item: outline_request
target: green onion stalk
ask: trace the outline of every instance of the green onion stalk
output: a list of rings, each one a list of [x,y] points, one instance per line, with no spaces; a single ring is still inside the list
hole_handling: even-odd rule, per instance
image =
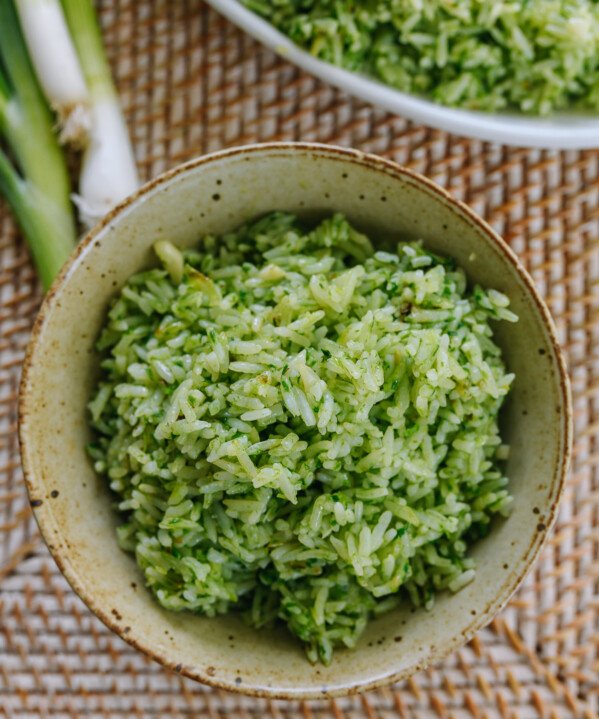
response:
[[[67,144],[76,149],[84,149],[91,127],[90,98],[78,57],[64,14],[60,0],[14,0],[24,38],[42,90],[57,118],[57,127],[61,144]]]
[[[139,182],[135,160],[126,124],[104,50],[101,33],[92,0],[62,0],[62,7],[81,66],[89,94],[89,106],[91,114],[91,126],[83,157],[78,192],[74,199],[79,208],[81,220],[89,226],[94,224],[117,204],[137,189]]]
[[[92,226],[122,200],[137,189],[139,183],[136,165],[125,121],[104,50],[101,33],[92,0],[14,0],[32,61],[46,98],[57,114],[61,141],[83,151],[77,194],[73,197],[84,225]]]
[[[38,82],[28,54],[18,18],[12,0],[0,0],[0,191],[8,202],[29,244],[43,287],[47,289],[64,264],[76,242],[76,231],[70,198],[70,182],[65,159],[54,132],[54,120]]]

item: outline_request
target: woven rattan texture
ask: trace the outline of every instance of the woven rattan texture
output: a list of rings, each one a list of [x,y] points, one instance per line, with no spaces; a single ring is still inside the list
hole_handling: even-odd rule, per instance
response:
[[[2,204],[0,211],[0,716],[109,717],[172,716],[304,719],[473,718],[595,717],[599,708],[599,152],[556,153],[510,149],[469,141],[417,126],[364,105],[308,77],[240,33],[198,0],[101,0],[100,9],[107,45],[129,120],[142,175],[147,178],[190,157],[228,146],[266,140],[313,140],[356,147],[390,157],[435,179],[489,220],[512,245],[536,280],[556,319],[573,380],[576,433],[574,464],[557,526],[538,564],[507,609],[477,638],[440,665],[400,685],[352,699],[322,702],[268,702],[213,691],[161,669],[110,633],[76,597],[58,571],[39,536],[23,489],[16,434],[16,391],[24,347],[41,297],[27,252]]]

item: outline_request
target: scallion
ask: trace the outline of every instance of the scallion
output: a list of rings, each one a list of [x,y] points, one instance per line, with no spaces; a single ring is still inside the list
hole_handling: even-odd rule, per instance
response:
[[[65,159],[53,130],[53,119],[36,78],[25,44],[16,12],[12,0],[0,0],[0,190],[9,203],[29,243],[43,286],[49,286],[67,258],[76,241],[75,227],[70,198],[70,184]]]
[[[88,90],[74,45],[69,32],[60,0],[15,0],[23,32],[37,77],[49,103],[58,116],[61,142],[82,148],[86,143],[91,127],[91,116]]]
[[[88,142],[84,152],[79,185],[79,195],[75,198],[82,220],[89,225],[93,224],[139,186],[137,170],[128,132],[105,53],[95,11],[91,0],[62,0],[62,5],[83,72],[89,94],[92,119]]]

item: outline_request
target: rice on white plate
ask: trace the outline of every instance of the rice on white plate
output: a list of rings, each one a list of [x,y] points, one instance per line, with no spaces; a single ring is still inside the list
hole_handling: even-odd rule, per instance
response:
[[[97,471],[108,478],[125,521],[118,531],[122,547],[134,553],[147,585],[165,608],[213,615],[237,609],[257,628],[280,618],[304,643],[310,661],[330,662],[334,646],[354,646],[369,618],[406,600],[431,608],[437,590],[458,591],[475,577],[475,566],[466,553],[470,544],[488,532],[494,515],[508,515],[511,499],[500,463],[508,455],[498,430],[498,413],[513,380],[492,337],[491,320],[516,321],[506,297],[493,289],[468,288],[464,272],[452,260],[432,255],[417,243],[399,243],[394,252],[375,251],[369,239],[336,214],[310,230],[289,214],[273,213],[220,238],[203,237],[196,251],[182,253],[165,241],[156,247],[164,267],[132,276],[114,303],[97,346],[102,355],[102,377],[89,409],[97,438],[89,448]]]

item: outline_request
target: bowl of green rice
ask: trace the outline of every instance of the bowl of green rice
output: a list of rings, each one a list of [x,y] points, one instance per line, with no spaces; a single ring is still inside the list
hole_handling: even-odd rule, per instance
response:
[[[583,149],[599,147],[599,6],[592,0],[533,0],[497,1],[462,0],[458,3],[441,0],[387,2],[383,0],[361,3],[350,0],[321,0],[265,2],[261,0],[208,0],[214,9],[285,59],[318,78],[354,96],[419,123],[464,136],[513,145],[557,149]]]
[[[270,144],[229,150],[192,161],[146,185],[86,237],[44,301],[26,358],[20,394],[20,438],[27,487],[44,539],[73,588],[104,623],[134,646],[173,670],[208,684],[256,695],[287,698],[337,696],[396,681],[442,658],[484,626],[507,601],[535,560],[554,520],[569,460],[571,411],[567,376],[550,315],[532,282],[510,249],[480,218],[429,180],[385,160],[346,149],[310,144]]]

